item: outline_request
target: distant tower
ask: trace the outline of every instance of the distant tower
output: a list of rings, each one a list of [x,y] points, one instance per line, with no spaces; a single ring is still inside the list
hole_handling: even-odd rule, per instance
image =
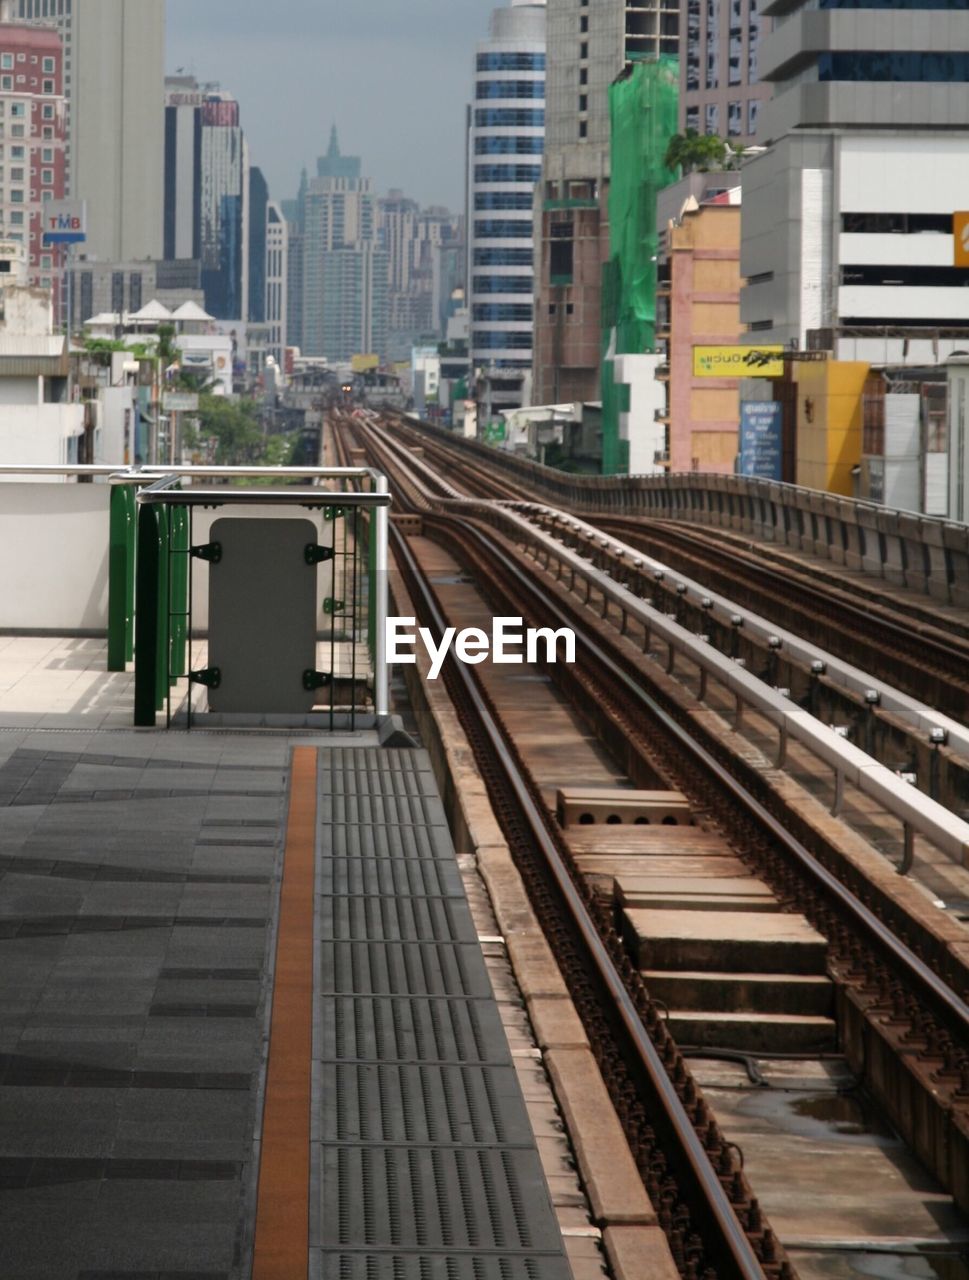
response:
[[[536,185],[540,180],[545,131],[546,10],[544,0],[512,0],[509,7],[493,11],[490,38],[476,46],[473,101],[470,138],[469,229],[472,368],[531,371],[533,338],[533,204]]]

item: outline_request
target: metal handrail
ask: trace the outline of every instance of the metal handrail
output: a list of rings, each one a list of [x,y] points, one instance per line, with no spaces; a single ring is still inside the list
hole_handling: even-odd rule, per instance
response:
[[[969,865],[969,825],[938,803],[909,785],[902,786],[893,772],[844,739],[704,641],[645,602],[511,509],[478,502],[460,503],[465,512],[475,509],[494,524],[505,520],[525,544],[539,545],[573,573],[584,576],[625,613],[635,617],[672,650],[682,655],[734,694],[739,709],[748,705],[773,723],[781,733],[780,751],[784,754],[788,738],[799,742],[833,770],[835,777],[835,799],[831,810],[837,814],[843,805],[843,787],[848,781],[903,824],[905,836],[905,858],[899,870],[906,871],[911,867],[913,833],[918,833],[960,865]]]

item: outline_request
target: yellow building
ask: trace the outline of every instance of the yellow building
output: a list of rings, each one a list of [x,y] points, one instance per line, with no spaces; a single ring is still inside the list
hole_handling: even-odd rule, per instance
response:
[[[853,494],[852,468],[860,466],[863,440],[863,398],[870,367],[867,363],[827,360],[793,362],[797,388],[796,484],[849,497]]]

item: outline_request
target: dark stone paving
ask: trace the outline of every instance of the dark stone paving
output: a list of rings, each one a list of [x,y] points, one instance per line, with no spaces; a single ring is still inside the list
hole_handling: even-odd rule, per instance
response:
[[[8,1280],[238,1280],[246,1254],[246,1206],[253,1187],[252,1142],[263,1062],[269,953],[288,779],[289,744],[231,737],[101,734],[75,739],[27,733],[0,766],[0,1278]]]

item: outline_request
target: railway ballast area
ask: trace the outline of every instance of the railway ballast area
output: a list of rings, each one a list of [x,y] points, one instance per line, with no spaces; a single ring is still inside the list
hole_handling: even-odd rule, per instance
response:
[[[554,504],[529,465],[489,466],[487,458],[401,415],[360,412],[333,416],[336,462],[379,467],[392,481],[393,610],[438,637],[476,627],[487,634],[496,616],[575,636],[575,660],[469,665],[449,657],[433,682],[426,653],[401,670],[416,723],[431,750],[459,848],[474,856],[496,905],[498,925],[588,1193],[605,1275],[649,1276],[662,1263],[683,1276],[965,1275],[969,1250],[969,729],[965,729],[969,614],[878,579],[725,530],[616,510]],[[498,847],[511,859],[542,941],[515,936],[520,917],[502,901],[508,864],[489,865]],[[570,1055],[580,1054],[609,1099],[589,1105]],[[630,1194],[638,1205],[639,1254],[619,1249]],[[615,1159],[596,1164],[598,1131],[609,1123]]]

